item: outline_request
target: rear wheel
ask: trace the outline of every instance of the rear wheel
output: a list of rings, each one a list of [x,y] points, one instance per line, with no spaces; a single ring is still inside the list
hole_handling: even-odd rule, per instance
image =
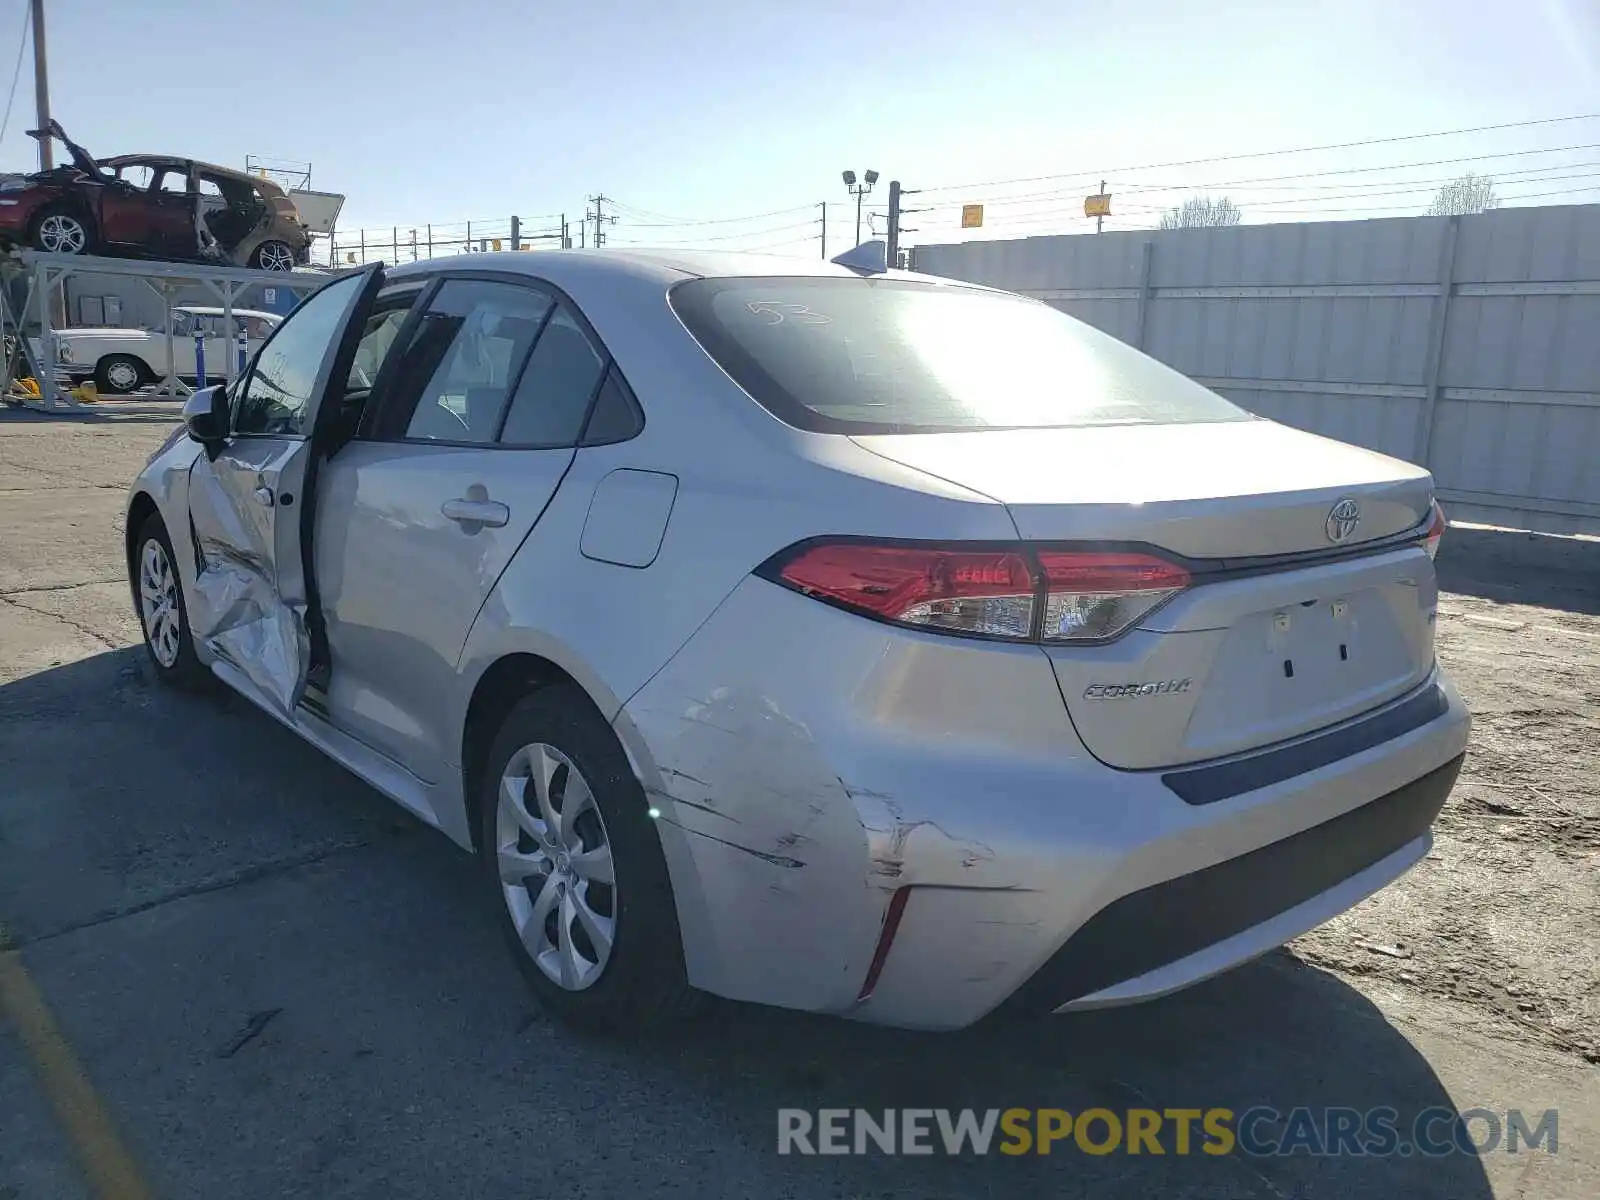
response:
[[[286,243],[279,240],[269,240],[258,246],[252,257],[252,265],[258,269],[284,272],[291,271],[295,265],[293,249]]]
[[[30,234],[30,241],[34,248],[45,252],[77,255],[89,253],[92,241],[90,228],[85,218],[69,209],[56,207],[43,210],[34,220]]]
[[[553,685],[524,697],[506,716],[482,767],[479,830],[483,868],[519,969],[541,1004],[565,1020],[600,1029],[636,1028],[681,1015],[691,1008],[695,994],[686,984],[676,912],[666,866],[645,797],[613,732],[574,685]]]
[[[135,552],[131,561],[135,597],[146,649],[160,680],[182,686],[193,686],[209,679],[209,672],[196,656],[188,621],[182,586],[169,536],[159,515],[152,513],[142,524],[136,536]]]
[[[150,378],[152,374],[145,363],[136,357],[124,354],[113,354],[101,359],[96,365],[94,379],[97,391],[106,394],[125,394],[133,392]]]

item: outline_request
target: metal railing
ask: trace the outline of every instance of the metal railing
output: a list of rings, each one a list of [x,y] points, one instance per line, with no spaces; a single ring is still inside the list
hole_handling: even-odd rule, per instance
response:
[[[329,244],[330,266],[341,267],[378,262],[393,264],[425,260],[458,254],[568,247],[572,244],[571,228],[563,214],[526,219],[516,216],[440,224],[400,225],[335,232]]]

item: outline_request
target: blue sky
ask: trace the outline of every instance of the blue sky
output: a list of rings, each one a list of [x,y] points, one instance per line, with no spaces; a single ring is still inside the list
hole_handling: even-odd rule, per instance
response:
[[[349,194],[341,228],[445,224],[523,214],[531,227],[564,210],[573,222],[596,191],[620,201],[613,242],[709,240],[730,248],[808,249],[818,201],[831,201],[830,236],[844,249],[854,222],[839,170],[872,168],[922,188],[1050,175],[1064,178],[930,192],[911,242],[953,239],[962,199],[993,205],[985,234],[1083,231],[1080,176],[1112,175],[1117,228],[1153,224],[1158,206],[1184,192],[1133,192],[1600,142],[1600,120],[1333,152],[1156,171],[1115,168],[1600,111],[1600,0],[1307,0],[1146,0],[1133,6],[1077,0],[767,1],[750,4],[617,0],[551,7],[503,0],[249,0],[47,1],[53,111],[76,139],[98,154],[158,149],[241,166],[246,154],[312,162],[314,186]],[[1227,187],[1253,220],[1424,206],[1414,189],[1467,167],[1441,166],[1290,182]],[[1546,204],[1597,199],[1600,150],[1483,161],[1479,169],[1511,173],[1501,193]],[[0,148],[0,169],[32,169],[32,78],[26,59]],[[27,0],[0,0],[0,82],[15,53]]]

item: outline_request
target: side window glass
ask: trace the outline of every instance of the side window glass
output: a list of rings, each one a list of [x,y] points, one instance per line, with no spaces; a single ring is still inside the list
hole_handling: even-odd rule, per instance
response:
[[[397,393],[392,400],[396,414],[409,413],[404,435],[408,439],[479,443],[493,442],[508,396],[553,301],[546,294],[527,287],[487,281],[448,280],[435,295],[407,347],[397,377],[397,387],[414,391],[413,397]]]
[[[378,311],[369,316],[357,348],[347,382],[347,391],[369,390],[374,386],[383,365],[393,347],[400,330],[410,311],[410,304],[402,304],[384,311]]]
[[[192,314],[181,310],[173,310],[171,316],[173,333],[175,337],[192,336]]]
[[[597,397],[587,426],[584,430],[582,444],[587,446],[611,444],[626,441],[638,435],[643,427],[642,417],[636,401],[614,365],[608,372]]]
[[[346,311],[366,281],[363,275],[353,275],[330,284],[305,301],[275,332],[259,353],[233,413],[232,430],[246,434],[306,434],[304,417],[323,364],[341,327]]]
[[[605,365],[601,356],[564,306],[558,308],[538,338],[511,404],[500,439],[503,444],[517,446],[571,446],[577,443],[591,398],[595,395]]]

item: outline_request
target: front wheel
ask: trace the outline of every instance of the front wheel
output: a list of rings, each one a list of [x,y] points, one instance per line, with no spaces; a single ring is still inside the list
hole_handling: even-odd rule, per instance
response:
[[[295,265],[294,252],[287,243],[277,240],[269,240],[258,246],[252,257],[252,265],[258,269],[280,272],[292,271]]]
[[[666,865],[644,794],[612,730],[574,684],[544,687],[523,698],[507,714],[487,756],[481,778],[480,843],[484,871],[520,971],[541,1004],[560,1017],[588,1027],[613,1030],[649,1025],[688,1012],[696,996],[686,983],[676,911]]]
[[[91,247],[90,229],[86,221],[76,213],[63,209],[46,209],[34,222],[30,239],[35,249],[51,253],[79,255],[88,253]]]
[[[135,597],[146,649],[160,679],[164,682],[182,686],[193,686],[209,679],[209,673],[196,655],[187,617],[186,605],[173,551],[165,526],[159,515],[152,513],[142,524],[136,536],[135,550],[131,563]]]

